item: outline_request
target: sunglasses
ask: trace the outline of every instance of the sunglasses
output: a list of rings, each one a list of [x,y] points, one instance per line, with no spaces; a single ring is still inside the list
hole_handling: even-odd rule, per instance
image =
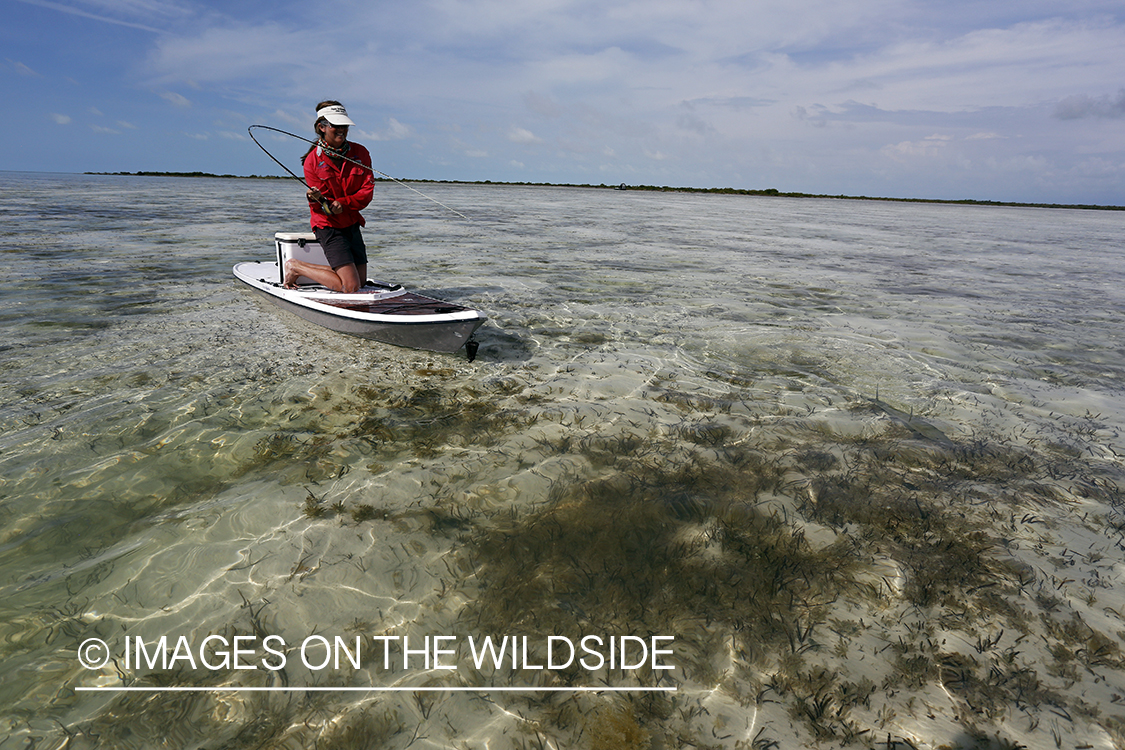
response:
[[[340,131],[344,131],[348,130],[350,126],[346,125],[334,125],[330,123],[326,123],[326,126],[335,130]]]

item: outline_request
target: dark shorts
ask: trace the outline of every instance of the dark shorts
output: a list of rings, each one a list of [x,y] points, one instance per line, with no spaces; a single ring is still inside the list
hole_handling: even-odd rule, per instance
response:
[[[314,228],[313,230],[329,264],[334,270],[353,263],[358,267],[368,262],[365,245],[361,235],[359,223],[349,227],[341,229],[333,228]]]

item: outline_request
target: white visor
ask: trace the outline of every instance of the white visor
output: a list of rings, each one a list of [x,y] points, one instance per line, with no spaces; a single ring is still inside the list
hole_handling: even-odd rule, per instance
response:
[[[344,125],[351,126],[355,124],[348,116],[345,108],[340,105],[332,105],[323,108],[317,111],[317,120],[324,119],[333,125]]]

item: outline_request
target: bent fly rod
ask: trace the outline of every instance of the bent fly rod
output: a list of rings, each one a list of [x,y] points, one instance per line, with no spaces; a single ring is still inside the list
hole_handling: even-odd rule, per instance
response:
[[[251,139],[276,163],[280,166],[294,178],[311,190],[311,188],[304,179],[296,174],[283,163],[271,154],[254,136],[253,129],[261,129],[276,132],[305,142],[316,146],[319,142],[274,127],[262,125],[252,125],[247,129]],[[408,189],[446,209],[464,219],[469,220],[467,216],[395,178],[347,156],[339,156],[343,159],[392,181]],[[327,213],[332,213],[327,208],[327,202],[323,197],[320,203]]]

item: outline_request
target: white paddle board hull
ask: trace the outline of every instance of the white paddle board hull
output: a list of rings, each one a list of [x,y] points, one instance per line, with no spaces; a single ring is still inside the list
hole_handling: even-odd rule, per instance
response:
[[[467,343],[473,334],[487,319],[483,313],[460,305],[446,302],[408,291],[400,286],[371,282],[357,293],[349,294],[334,292],[316,284],[300,284],[295,290],[281,286],[280,266],[275,262],[247,262],[234,265],[234,275],[278,306],[310,322],[338,332],[403,347],[439,352],[455,352]]]

